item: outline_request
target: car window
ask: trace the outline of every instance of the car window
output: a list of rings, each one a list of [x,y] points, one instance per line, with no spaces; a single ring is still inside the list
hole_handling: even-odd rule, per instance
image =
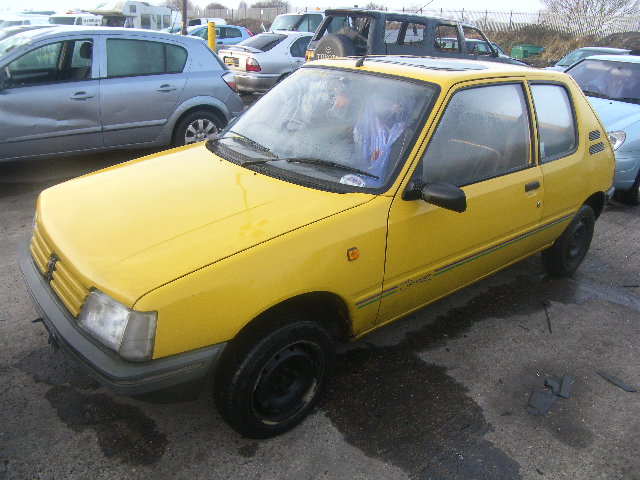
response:
[[[186,63],[187,51],[183,48],[176,45],[152,41],[121,39],[107,39],[107,77],[131,76],[182,72]]]
[[[318,27],[322,21],[324,17],[320,14],[308,14],[310,15],[306,15],[307,19],[305,23],[306,27],[306,31],[311,32],[311,33],[315,32]]]
[[[291,14],[287,15],[280,15],[276,18],[271,26],[271,30],[286,30],[288,31],[297,29],[297,24],[300,20],[301,16],[300,14]]]
[[[388,45],[396,44],[399,38],[402,26],[402,22],[391,20],[386,20],[385,24],[384,43]]]
[[[482,35],[477,29],[467,26],[463,26],[463,32],[465,39],[466,48],[468,53],[472,54],[481,55],[491,55],[492,51],[490,46],[488,42],[484,39]]]
[[[242,35],[241,31],[237,28],[225,28],[225,37],[223,38],[233,38],[242,37]]]
[[[409,23],[408,22],[404,37],[403,45],[408,46],[414,46],[418,47],[422,46],[424,39],[424,33],[426,29],[425,25],[418,23]]]
[[[531,87],[538,127],[540,158],[543,163],[551,160],[563,157],[573,152],[577,144],[576,128],[570,98],[565,88],[559,85],[551,85],[535,84]]]
[[[7,70],[9,74],[9,83],[13,86],[41,83],[70,81],[90,78],[93,58],[93,44],[91,39],[81,39],[48,44],[34,49],[7,65]]]
[[[264,52],[270,50],[288,37],[282,34],[272,33],[262,33],[249,38],[247,40],[243,41],[242,45],[246,47],[255,48]]]
[[[640,64],[636,63],[617,61],[598,60],[587,58],[567,71],[571,75],[586,94],[633,103],[640,103]]]
[[[416,171],[416,178],[428,183],[445,182],[459,186],[463,186],[525,168],[530,165],[530,125],[523,87],[519,84],[505,84],[470,88],[459,91],[452,97],[428,146]]]
[[[317,68],[302,68],[281,82],[267,95],[261,99],[259,109],[248,109],[223,136],[216,153],[230,160],[244,157],[260,164],[263,158],[265,172],[280,177],[284,175],[293,180],[304,176],[305,184],[338,186],[354,191],[365,189],[379,189],[389,185],[401,166],[405,151],[411,148],[414,135],[431,104],[436,90],[434,86],[364,73]]]
[[[461,53],[461,48],[458,36],[458,30],[456,26],[452,25],[437,25],[435,32],[434,47],[435,51],[445,53]]]
[[[293,57],[300,57],[304,58],[306,50],[312,36],[307,36],[305,37],[301,37],[295,40],[295,41],[290,48],[290,52]]]

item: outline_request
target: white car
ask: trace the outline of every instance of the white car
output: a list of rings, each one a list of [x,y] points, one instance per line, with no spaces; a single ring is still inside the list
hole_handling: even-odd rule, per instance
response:
[[[306,49],[313,35],[311,32],[274,31],[256,35],[236,45],[222,48],[217,53],[223,61],[236,75],[237,87],[240,93],[266,92],[277,83],[304,64]]]

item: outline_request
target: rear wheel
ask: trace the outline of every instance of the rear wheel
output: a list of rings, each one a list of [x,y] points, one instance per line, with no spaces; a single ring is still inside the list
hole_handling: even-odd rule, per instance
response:
[[[232,351],[222,362],[221,369],[216,379],[214,391],[217,406],[223,418],[230,426],[243,435],[252,438],[265,438],[274,436],[289,430],[301,422],[316,404],[328,382],[333,368],[335,354],[333,337],[317,322],[298,318],[285,318],[277,322],[263,322],[251,332],[238,338],[230,347]]]
[[[627,190],[620,193],[620,198],[626,203],[632,205],[640,205],[640,171],[634,183],[631,188]]]
[[[219,131],[222,127],[222,123],[216,114],[203,110],[199,110],[189,114],[182,119],[177,125],[174,132],[174,145],[179,146],[204,141],[215,138]]]
[[[578,211],[571,222],[552,247],[542,252],[542,260],[545,267],[550,274],[557,277],[568,277],[576,271],[587,254],[593,235],[595,223],[595,215],[593,209],[589,206],[583,205]]]

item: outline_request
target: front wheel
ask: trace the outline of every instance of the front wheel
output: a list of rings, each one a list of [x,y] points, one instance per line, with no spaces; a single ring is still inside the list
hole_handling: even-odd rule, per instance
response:
[[[236,340],[234,345],[230,345],[233,351],[223,362],[214,386],[216,404],[223,418],[230,426],[243,435],[252,438],[267,438],[286,432],[301,422],[316,404],[330,378],[334,363],[335,351],[333,337],[320,325],[314,321],[300,320],[275,327],[266,321],[255,331]]]
[[[218,132],[222,127],[222,123],[218,117],[213,113],[205,110],[200,110],[191,113],[184,117],[177,125],[174,132],[174,146],[180,146],[200,142],[215,138]]]
[[[587,254],[593,235],[595,223],[595,215],[593,209],[589,206],[583,205],[578,211],[573,219],[566,229],[550,248],[542,252],[542,260],[545,267],[552,276],[561,277],[566,277],[571,275],[576,271]]]

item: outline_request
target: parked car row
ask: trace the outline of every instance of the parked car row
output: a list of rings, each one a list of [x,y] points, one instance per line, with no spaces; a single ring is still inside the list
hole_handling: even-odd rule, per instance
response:
[[[186,144],[211,138],[234,117],[242,113],[243,105],[235,90],[235,77],[206,44],[198,39],[142,30],[107,27],[58,27],[26,29],[0,41],[0,160],[47,156],[120,148],[131,148]]]

